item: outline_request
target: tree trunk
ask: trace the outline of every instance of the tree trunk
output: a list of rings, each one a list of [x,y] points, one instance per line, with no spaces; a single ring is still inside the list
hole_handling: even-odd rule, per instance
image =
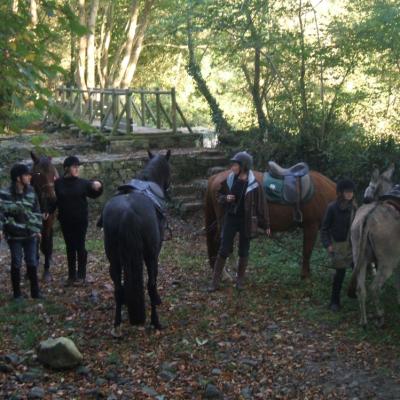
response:
[[[86,63],[87,35],[82,35],[79,40],[78,61],[76,73],[76,79],[77,87],[81,89],[86,89],[87,88],[85,77]],[[79,21],[81,25],[86,26],[85,0],[79,0]]]
[[[138,1],[134,0],[132,4],[131,16],[128,27],[127,34],[127,38],[123,48],[121,60],[118,56],[115,65],[118,65],[118,69],[117,74],[113,82],[113,87],[119,87],[123,79],[131,59],[133,46],[136,39],[138,21],[139,13],[139,6]]]
[[[99,0],[92,0],[89,17],[88,18],[88,26],[89,32],[87,36],[87,79],[86,83],[88,88],[93,88],[96,86],[95,75],[96,47],[95,42],[95,31],[97,16],[99,5]]]
[[[299,5],[299,9],[298,16],[300,28],[300,52],[301,56],[300,65],[300,71],[299,86],[301,102],[302,117],[301,118],[301,134],[304,135],[306,134],[308,121],[308,110],[306,92],[305,82],[306,62],[305,45],[304,40],[304,29],[302,17],[302,0],[300,0]]]
[[[32,26],[36,26],[38,22],[38,17],[37,10],[38,6],[36,0],[30,0],[30,8],[31,22]]]
[[[193,42],[192,33],[192,25],[190,15],[188,15],[187,21],[188,49],[189,53],[188,70],[189,75],[193,78],[196,83],[197,87],[200,92],[204,97],[209,105],[211,113],[212,120],[215,125],[217,132],[224,134],[228,133],[231,129],[228,123],[224,117],[223,112],[219,106],[217,101],[210,91],[208,87],[207,83],[202,76],[200,68],[196,61],[195,56],[195,47]]]
[[[106,86],[108,71],[108,65],[109,51],[111,40],[111,35],[113,23],[113,4],[108,2],[106,9],[104,10],[102,24],[101,23],[100,42],[98,49],[97,66],[97,70],[101,87],[103,88]]]
[[[19,0],[12,0],[11,3],[11,11],[16,14],[17,12],[18,14],[19,4]]]
[[[129,87],[132,81],[143,46],[144,37],[150,22],[150,15],[152,6],[154,3],[154,1],[149,1],[146,5],[141,18],[140,25],[135,42],[134,47],[131,52],[131,56],[123,79],[121,85],[124,89]]]

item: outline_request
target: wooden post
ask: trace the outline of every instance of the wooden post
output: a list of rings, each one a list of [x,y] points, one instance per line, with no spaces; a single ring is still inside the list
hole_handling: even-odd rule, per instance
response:
[[[88,108],[89,118],[89,122],[91,125],[93,118],[93,100],[92,95],[93,93],[91,89],[88,89]]]
[[[131,114],[132,116],[131,109],[131,93],[129,89],[127,89],[126,92],[125,98],[126,118],[126,133],[129,135],[132,131],[132,121]]]
[[[83,95],[82,90],[79,90],[78,95],[78,114],[80,118],[82,115],[82,109],[83,109],[82,105]]]
[[[161,90],[158,88],[156,88],[156,125],[157,129],[160,129],[161,127],[161,118],[160,95],[159,91]]]
[[[176,134],[177,130],[176,105],[176,93],[175,88],[172,88],[171,91],[171,111],[172,129],[174,134]]]
[[[114,89],[112,91],[112,114],[111,112],[112,118],[112,122],[111,126],[114,126],[114,124],[118,116],[117,100],[117,96]],[[112,129],[111,134],[113,134],[114,133]]]
[[[105,115],[104,112],[104,94],[103,90],[101,90],[100,95],[100,130],[102,130],[101,128],[101,124],[103,120]]]
[[[145,125],[145,96],[143,88],[140,89],[141,107],[141,121],[143,128]]]

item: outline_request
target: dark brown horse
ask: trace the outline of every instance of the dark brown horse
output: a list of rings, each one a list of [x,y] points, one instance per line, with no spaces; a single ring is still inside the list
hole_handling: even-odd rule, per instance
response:
[[[43,221],[43,225],[41,234],[40,249],[44,256],[44,267],[43,278],[47,281],[51,280],[50,270],[51,260],[53,249],[53,226],[56,216],[55,212],[56,198],[54,187],[54,182],[59,176],[57,171],[51,161],[51,157],[47,157],[43,156],[39,157],[31,151],[31,157],[33,161],[32,174],[32,178],[31,183],[38,197],[41,210],[45,217]]]
[[[328,204],[336,198],[336,186],[334,182],[325,176],[315,171],[311,171],[310,175],[314,184],[315,192],[311,200],[301,206],[301,210],[303,215],[303,221],[300,226],[303,228],[303,257],[301,273],[302,278],[307,278],[310,274],[310,260],[312,252],[323,217]],[[208,254],[210,265],[213,268],[214,263],[220,243],[220,236],[223,214],[223,210],[217,201],[217,193],[221,184],[227,177],[230,171],[224,171],[209,178],[205,201],[205,224],[207,239]],[[278,232],[287,231],[296,226],[293,217],[293,208],[290,206],[268,202],[269,212],[272,232]],[[263,173],[254,171],[255,176],[258,182],[262,185]]]

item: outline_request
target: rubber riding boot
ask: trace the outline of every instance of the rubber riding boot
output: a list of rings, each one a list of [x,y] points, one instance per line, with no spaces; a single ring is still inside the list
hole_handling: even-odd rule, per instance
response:
[[[238,267],[236,285],[236,289],[239,290],[243,290],[244,288],[245,273],[247,268],[248,262],[248,257],[240,257],[238,263]]]
[[[332,287],[331,301],[329,306],[330,310],[335,312],[339,311],[341,307],[340,302],[340,294],[346,270],[344,269],[337,269],[334,276]]]
[[[222,275],[222,272],[224,268],[226,262],[226,258],[224,258],[219,255],[218,255],[215,262],[213,272],[213,276],[211,286],[206,290],[209,292],[213,292],[219,289],[219,287]]]
[[[39,287],[37,274],[37,270],[36,266],[27,266],[27,269],[30,282],[31,296],[32,298],[39,299],[43,298],[43,297],[40,292]]]
[[[22,297],[20,286],[20,268],[16,267],[11,267],[11,278],[13,293],[13,298],[16,299],[21,299]]]
[[[65,284],[65,286],[72,286],[76,281],[76,252],[74,251],[67,251],[68,274],[68,278]]]
[[[82,282],[83,284],[86,280],[86,274],[87,258],[88,252],[85,250],[82,251],[78,252],[78,270],[77,277],[78,281]]]

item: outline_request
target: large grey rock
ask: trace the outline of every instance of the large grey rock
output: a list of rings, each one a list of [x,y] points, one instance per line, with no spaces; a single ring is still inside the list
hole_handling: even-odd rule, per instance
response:
[[[53,368],[57,369],[72,368],[82,363],[83,357],[71,339],[65,337],[61,337],[56,339],[49,339],[40,343],[37,352],[39,361]]]

